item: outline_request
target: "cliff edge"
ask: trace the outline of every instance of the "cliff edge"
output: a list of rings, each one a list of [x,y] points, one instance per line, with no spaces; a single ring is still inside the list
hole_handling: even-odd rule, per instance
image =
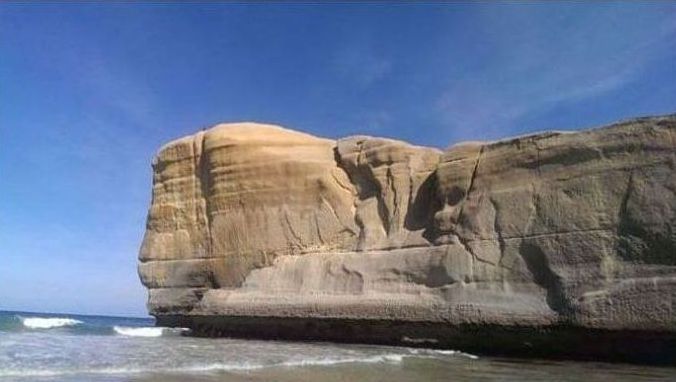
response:
[[[222,124],[163,146],[153,162],[153,194],[140,254],[139,275],[149,291],[148,308],[159,324],[189,326],[199,335],[330,340],[441,347],[507,354],[676,363],[676,115],[638,119],[580,132],[548,132],[492,142],[459,144],[442,151],[389,139],[359,136],[332,141],[272,125],[249,123]]]

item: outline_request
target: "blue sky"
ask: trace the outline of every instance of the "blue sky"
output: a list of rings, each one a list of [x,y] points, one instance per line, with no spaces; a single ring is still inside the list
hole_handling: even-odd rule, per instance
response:
[[[636,116],[676,112],[676,4],[672,2],[638,3],[572,3],[388,5],[382,3],[341,5],[225,4],[20,4],[0,3],[0,309],[144,315],[146,294],[136,275],[136,255],[142,238],[151,189],[151,158],[162,143],[218,122],[247,120],[273,122],[326,137],[366,134],[394,137],[425,145],[441,147],[463,140],[486,140],[533,131],[590,127]]]

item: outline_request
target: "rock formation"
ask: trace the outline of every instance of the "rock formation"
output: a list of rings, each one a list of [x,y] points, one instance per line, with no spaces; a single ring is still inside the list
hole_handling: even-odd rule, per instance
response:
[[[584,132],[550,132],[485,143],[463,143],[442,151],[388,139],[359,136],[332,141],[271,125],[248,123],[223,124],[164,145],[153,162],[153,196],[140,255],[139,275],[149,290],[148,308],[159,324],[190,326],[197,334],[367,342],[456,348],[501,353],[676,363],[676,116],[638,119]]]

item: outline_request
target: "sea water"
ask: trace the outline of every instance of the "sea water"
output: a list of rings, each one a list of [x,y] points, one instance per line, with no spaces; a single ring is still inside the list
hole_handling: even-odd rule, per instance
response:
[[[538,381],[545,380],[568,381],[635,381],[676,380],[676,368],[581,362],[559,362],[494,358],[465,353],[461,350],[440,350],[345,344],[194,338],[187,330],[154,327],[153,319],[0,311],[0,381],[239,381],[287,381],[291,382],[370,381],[402,382],[407,381]]]

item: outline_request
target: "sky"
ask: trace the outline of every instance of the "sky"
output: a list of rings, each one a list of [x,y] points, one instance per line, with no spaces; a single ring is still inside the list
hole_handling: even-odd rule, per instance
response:
[[[18,3],[0,2],[0,309],[145,316],[146,292],[138,280],[136,265],[151,194],[151,161],[161,144],[220,122],[245,121],[271,122],[331,139],[356,134],[384,136],[442,148],[463,140],[489,140],[536,131],[587,128],[637,116],[676,113],[676,2],[463,3],[409,4],[362,3],[332,4],[230,3]]]

